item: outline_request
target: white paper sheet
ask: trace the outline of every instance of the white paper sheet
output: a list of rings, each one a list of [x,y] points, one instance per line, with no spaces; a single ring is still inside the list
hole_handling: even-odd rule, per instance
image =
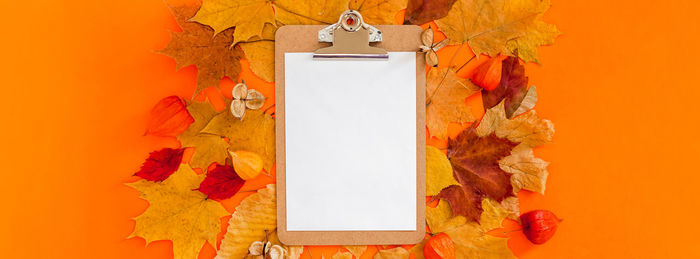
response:
[[[416,54],[412,52],[389,52],[389,61],[361,61],[357,60],[325,61],[312,60],[312,53],[285,53],[286,202],[288,231],[379,231],[383,230],[416,231]]]

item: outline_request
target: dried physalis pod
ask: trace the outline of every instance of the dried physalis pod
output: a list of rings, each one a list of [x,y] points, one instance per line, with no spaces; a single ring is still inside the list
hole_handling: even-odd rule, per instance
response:
[[[246,109],[256,110],[261,108],[265,104],[266,97],[259,92],[253,89],[248,89],[244,81],[238,84],[233,88],[232,93],[233,100],[230,107],[231,112],[233,116],[242,120],[245,114]]]
[[[423,45],[420,46],[420,51],[425,53],[426,64],[435,68],[438,64],[438,57],[436,52],[448,44],[448,39],[446,38],[439,42],[434,43],[434,32],[431,25],[429,25],[429,28],[423,31],[421,35],[421,40]]]
[[[285,249],[278,245],[273,245],[270,250],[266,253],[265,258],[266,259],[284,259],[287,253],[286,249]]]

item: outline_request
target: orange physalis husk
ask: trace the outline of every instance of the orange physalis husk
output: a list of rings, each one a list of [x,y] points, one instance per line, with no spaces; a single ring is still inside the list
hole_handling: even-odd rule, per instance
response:
[[[185,101],[181,98],[177,96],[170,96],[161,100],[152,108],[146,130],[144,135],[167,136],[176,136],[185,131],[194,120],[187,110]]]
[[[472,83],[485,89],[490,91],[496,88],[499,84],[501,79],[502,69],[502,62],[505,57],[496,57],[490,59],[476,68],[470,78]]]
[[[262,172],[263,166],[263,161],[261,156],[256,153],[248,151],[241,150],[233,152],[229,150],[233,167],[238,175],[243,179],[246,180],[254,178]]]
[[[441,233],[430,238],[423,249],[425,259],[456,259],[455,249],[454,244],[452,240],[446,233]]]

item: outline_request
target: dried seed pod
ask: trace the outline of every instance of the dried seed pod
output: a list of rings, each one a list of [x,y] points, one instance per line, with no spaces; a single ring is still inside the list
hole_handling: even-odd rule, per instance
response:
[[[245,100],[246,107],[249,109],[254,110],[260,109],[264,104],[266,98],[259,92],[253,89],[249,89],[247,93],[247,97]]]
[[[247,97],[248,90],[247,87],[244,82],[243,83],[239,83],[235,86],[234,87],[232,91],[232,95],[234,100],[238,99],[239,100],[246,99]]]
[[[243,116],[245,115],[245,111],[246,107],[245,101],[241,100],[236,100],[234,99],[231,104],[230,110],[234,117],[238,118],[242,120]]]

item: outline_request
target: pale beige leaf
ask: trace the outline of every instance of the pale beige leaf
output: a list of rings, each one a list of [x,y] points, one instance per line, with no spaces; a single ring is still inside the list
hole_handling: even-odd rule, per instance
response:
[[[447,68],[431,68],[427,76],[426,91],[426,98],[427,102],[426,107],[427,126],[431,135],[440,138],[445,139],[447,135],[447,129],[450,122],[462,123],[473,122],[474,118],[469,107],[466,104],[466,98],[480,91],[480,88],[474,85],[468,80],[457,76],[453,69]]]
[[[402,247],[391,248],[393,249],[384,250],[380,250],[375,254],[374,259],[407,259],[410,257],[410,253],[407,250]]]
[[[482,202],[482,206],[484,210],[481,216],[480,224],[475,222],[471,222],[446,231],[445,232],[453,241],[455,245],[456,258],[492,258],[496,259],[505,258],[516,258],[508,247],[506,238],[497,237],[486,234],[487,232],[496,228],[500,228],[502,222],[509,212],[499,207],[496,202],[485,198]]]
[[[513,220],[520,222],[520,206],[518,197],[513,196],[511,197],[505,198],[498,206],[502,209],[508,212],[508,216],[507,217]]]
[[[276,228],[276,205],[275,184],[270,184],[257,192],[247,197],[239,204],[229,221],[229,225],[217,253],[216,259],[236,259],[245,257],[248,252],[249,245],[255,241],[259,241],[264,239],[267,231],[271,230]]]
[[[426,221],[429,227],[432,234],[437,234],[455,228],[464,224],[467,222],[466,218],[463,216],[453,216],[451,208],[448,202],[441,200],[438,204],[438,206],[434,208],[426,207]]]
[[[538,98],[535,86],[531,86],[528,90],[520,105],[517,110],[513,113],[512,117],[514,117],[524,113],[528,111],[534,107],[536,103]]]
[[[498,138],[506,138],[513,142],[520,143],[533,147],[541,145],[550,142],[554,133],[554,126],[552,122],[546,119],[542,119],[532,110],[512,119],[507,119],[505,113],[504,103],[502,102],[496,106],[487,110],[479,125],[476,129],[478,136],[486,136],[494,132]]]
[[[452,185],[459,185],[459,183],[454,179],[452,166],[446,155],[436,148],[431,146],[427,146],[426,155],[426,196],[435,196],[443,189]]]
[[[235,26],[233,46],[240,41],[245,41],[255,36],[261,36],[265,24],[275,24],[275,15],[272,5],[272,1],[264,0],[238,0],[234,1],[224,0],[204,0],[200,9],[192,20],[214,28],[215,35],[224,30]]]
[[[196,190],[203,179],[205,175],[197,175],[189,165],[182,164],[177,171],[165,180],[160,182],[154,182],[143,180],[127,184],[140,192],[142,198],[148,201],[149,206],[144,213],[135,218],[136,224],[131,237],[136,236],[144,238],[147,244],[157,240],[171,240],[173,244],[173,250],[174,258],[183,259],[195,258],[206,241],[215,246],[217,236],[221,227],[220,218],[229,214],[219,202],[210,199],[204,194]]]
[[[288,250],[288,254],[287,259],[298,259],[300,258],[302,253],[303,253],[304,246],[289,246],[287,248]]]
[[[345,245],[347,246],[342,246],[346,249],[353,255],[358,258],[367,250],[367,246],[363,245]]]
[[[504,158],[499,161],[499,167],[504,171],[512,174],[511,181],[514,193],[517,193],[520,189],[524,189],[544,194],[548,173],[546,169],[549,163],[541,159],[534,156],[532,148],[526,145],[520,144],[511,151],[511,155]]]

